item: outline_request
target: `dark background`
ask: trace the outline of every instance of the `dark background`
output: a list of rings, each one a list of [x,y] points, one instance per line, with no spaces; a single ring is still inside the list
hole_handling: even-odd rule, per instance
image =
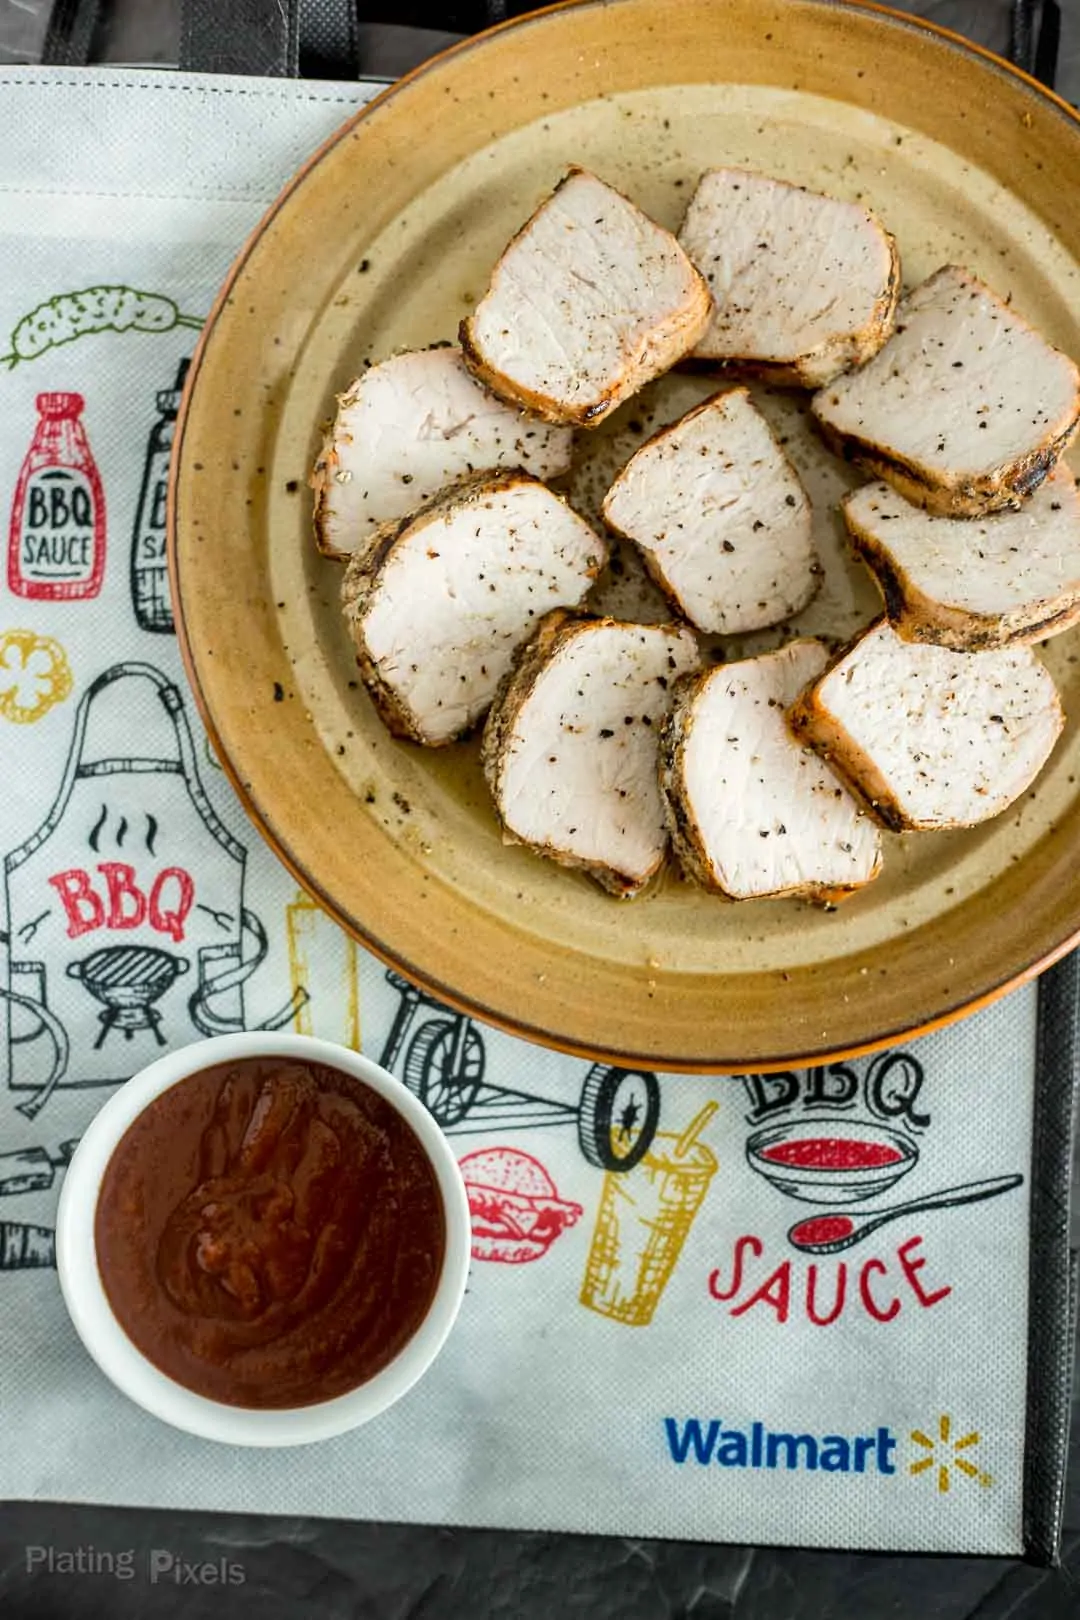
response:
[[[1080,1615],[1080,1424],[1074,1423],[1065,1506],[1061,1569],[1046,1571],[1003,1560],[820,1553],[564,1536],[457,1531],[330,1521],[20,1504],[0,1507],[0,1615],[5,1620],[201,1620],[253,1616],[266,1620],[586,1620],[1072,1620]],[[104,0],[100,7],[50,0],[0,0],[0,65],[77,58],[134,65],[196,65],[282,71],[284,0],[195,0],[182,27],[181,0]],[[473,20],[468,6],[361,1],[347,61],[361,74],[395,76],[448,43]],[[1015,8],[1006,0],[913,0],[906,8],[1006,54],[1017,42]],[[135,1552],[136,1578],[27,1574],[25,1548],[43,1544]],[[191,1565],[224,1560],[243,1567],[243,1585],[148,1583],[149,1549],[164,1548]],[[1080,0],[1061,0],[1055,83],[1066,99],[1080,103]],[[300,0],[299,62],[306,74],[327,74],[335,70],[334,41],[311,26],[321,0]],[[1037,44],[1043,6],[1030,10]],[[245,15],[257,23],[246,36],[238,25]],[[4,1425],[18,1416],[0,1415],[0,1446]]]

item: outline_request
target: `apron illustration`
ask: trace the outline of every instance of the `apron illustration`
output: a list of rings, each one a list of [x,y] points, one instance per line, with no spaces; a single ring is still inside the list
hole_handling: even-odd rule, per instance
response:
[[[177,686],[150,664],[129,662],[107,669],[88,686],[78,706],[70,750],[57,796],[42,826],[3,860],[5,928],[0,938],[0,1050],[8,1089],[33,1094],[17,1106],[29,1118],[41,1110],[56,1087],[109,1085],[123,1081],[168,1046],[245,1028],[244,986],[268,954],[266,929],[244,900],[246,851],[219,820],[203,790],[183,698]],[[280,1028],[307,998],[306,987],[296,986],[289,1003],[258,1027]]]

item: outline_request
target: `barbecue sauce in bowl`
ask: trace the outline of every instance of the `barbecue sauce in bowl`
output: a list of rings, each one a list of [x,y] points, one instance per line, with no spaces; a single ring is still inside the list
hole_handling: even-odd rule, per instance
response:
[[[95,1211],[95,1243],[101,1280],[111,1309],[127,1335],[149,1361],[184,1387],[215,1401],[251,1408],[292,1408],[330,1400],[370,1380],[402,1350],[427,1316],[440,1281],[446,1246],[446,1216],[435,1170],[413,1129],[388,1101],[354,1076],[323,1064],[282,1057],[257,1057],[211,1067],[184,1079],[152,1100],[121,1138],[106,1168]]]

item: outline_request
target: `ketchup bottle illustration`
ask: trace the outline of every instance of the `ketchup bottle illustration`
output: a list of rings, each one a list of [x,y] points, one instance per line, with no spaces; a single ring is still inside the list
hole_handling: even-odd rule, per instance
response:
[[[133,608],[138,626],[148,632],[173,632],[174,626],[169,590],[166,554],[166,496],[171,449],[183,387],[190,362],[185,358],[180,364],[173,389],[157,393],[156,402],[159,415],[151,430],[132,539],[130,581]]]
[[[103,581],[106,543],[105,503],[100,476],[80,419],[85,400],[79,394],[55,392],[37,395],[38,424],[17,483],[9,527],[8,584],[14,594],[32,599],[71,600],[98,596]]]

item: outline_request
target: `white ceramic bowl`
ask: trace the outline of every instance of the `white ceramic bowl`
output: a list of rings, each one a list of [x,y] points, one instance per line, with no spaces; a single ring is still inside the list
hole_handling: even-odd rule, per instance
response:
[[[125,1395],[162,1420],[203,1438],[239,1445],[286,1446],[330,1438],[367,1422],[401,1398],[432,1364],[455,1321],[464,1293],[469,1264],[470,1227],[467,1197],[457,1163],[444,1135],[421,1103],[393,1076],[356,1052],[322,1041],[297,1035],[251,1032],[204,1040],[165,1055],[132,1077],[101,1109],[81,1139],[67,1172],[57,1215],[56,1248],[60,1288],[77,1333],[100,1368]],[[416,1134],[435,1171],[445,1210],[446,1244],[442,1273],[427,1317],[397,1356],[370,1380],[326,1402],[290,1409],[255,1409],[228,1405],[202,1396],[177,1383],[151,1363],[130,1340],[111,1309],[99,1273],[94,1236],[96,1206],[104,1172],[121,1137],[152,1100],[188,1076],[214,1065],[246,1058],[275,1056],[317,1062],[354,1076],[392,1104]]]

